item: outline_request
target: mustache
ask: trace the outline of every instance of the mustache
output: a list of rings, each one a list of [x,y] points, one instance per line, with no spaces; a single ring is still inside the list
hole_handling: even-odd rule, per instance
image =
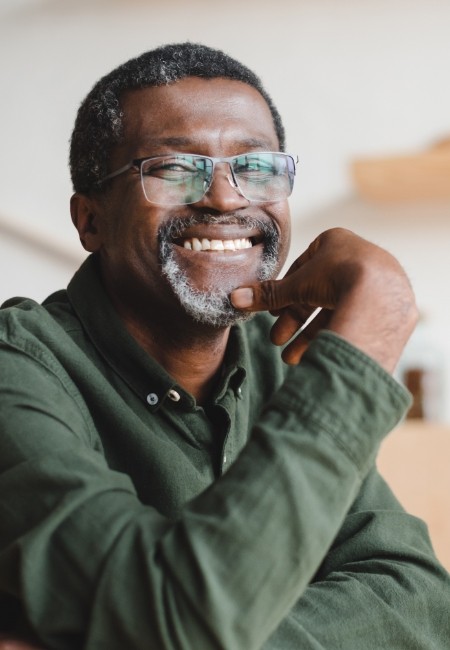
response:
[[[174,239],[181,238],[185,230],[191,227],[199,225],[237,225],[244,228],[260,230],[269,241],[277,240],[279,235],[276,226],[269,218],[264,219],[232,213],[222,215],[203,213],[205,214],[195,214],[184,217],[174,217],[160,227],[159,232],[159,238],[160,242],[167,242]]]

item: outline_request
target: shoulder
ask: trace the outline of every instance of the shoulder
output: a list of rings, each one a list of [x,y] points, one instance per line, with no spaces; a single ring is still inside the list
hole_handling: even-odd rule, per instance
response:
[[[17,364],[19,355],[23,360],[28,359],[53,372],[61,371],[60,364],[57,359],[61,350],[70,348],[73,343],[68,333],[72,327],[81,327],[71,309],[66,297],[66,292],[62,291],[52,295],[42,305],[28,298],[16,298],[8,300],[0,309],[0,355],[2,359],[2,371],[7,371],[8,364]]]
[[[7,436],[10,429],[23,420],[23,430],[46,417],[44,427],[49,426],[48,422],[80,422],[76,431],[81,432],[88,441],[94,440],[94,431],[91,419],[84,401],[73,379],[71,370],[80,356],[80,351],[67,331],[75,317],[65,299],[65,291],[52,296],[42,305],[30,299],[12,299],[0,308],[0,394],[1,410],[0,429],[3,436]]]
[[[75,324],[76,319],[70,307],[65,291],[60,291],[47,298],[42,305],[31,299],[18,297],[7,300],[0,308],[0,340],[3,345],[10,345],[16,348],[28,347],[33,342],[39,347],[48,343],[53,339],[63,336],[65,331]]]

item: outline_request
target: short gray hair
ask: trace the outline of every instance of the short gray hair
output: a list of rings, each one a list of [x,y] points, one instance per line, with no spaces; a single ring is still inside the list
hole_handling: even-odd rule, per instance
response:
[[[108,162],[112,151],[123,135],[123,114],[120,102],[122,95],[128,90],[169,84],[187,77],[224,78],[241,81],[252,86],[262,95],[271,112],[281,151],[285,145],[285,134],[280,115],[257,75],[241,63],[221,51],[204,45],[187,42],[166,45],[147,52],[120,65],[97,82],[82,103],[78,111],[71,139],[70,152],[70,169],[74,191],[87,195],[101,191],[101,179],[109,173]]]

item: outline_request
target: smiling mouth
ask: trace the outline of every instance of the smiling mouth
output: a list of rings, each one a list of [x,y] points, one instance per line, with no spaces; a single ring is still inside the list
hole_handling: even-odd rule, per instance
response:
[[[164,272],[175,274],[179,282],[180,270],[178,263],[183,264],[183,272],[206,273],[203,284],[206,288],[210,280],[217,289],[217,263],[228,275],[224,277],[219,290],[229,292],[224,286],[228,281],[230,291],[240,281],[235,274],[252,273],[260,281],[267,280],[275,276],[279,270],[280,260],[280,237],[275,223],[271,220],[225,215],[194,215],[189,219],[175,218],[162,226],[159,233],[160,259]],[[216,274],[212,282],[210,274],[214,267]]]
[[[271,222],[266,222],[259,219],[240,217],[236,215],[197,215],[187,219],[174,219],[163,228],[160,233],[160,241],[167,246],[172,246],[179,251],[194,256],[199,253],[220,253],[221,257],[233,259],[237,257],[242,261],[243,257],[258,250],[263,254],[267,247],[276,237],[275,225]]]
[[[213,239],[192,237],[176,241],[174,243],[186,249],[196,251],[202,251],[223,253],[240,251],[246,249],[251,248],[258,243],[257,238],[253,237],[249,237],[232,239]]]

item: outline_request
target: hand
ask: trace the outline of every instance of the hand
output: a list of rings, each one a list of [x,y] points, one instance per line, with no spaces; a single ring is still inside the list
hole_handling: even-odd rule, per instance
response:
[[[320,329],[326,328],[338,334],[373,358],[389,372],[393,372],[404,347],[416,324],[418,315],[413,292],[406,274],[396,259],[383,249],[342,228],[334,228],[319,235],[308,248],[292,265],[283,279],[266,281],[249,287],[240,287],[231,293],[231,301],[236,308],[248,311],[268,310],[279,317],[272,329],[271,338],[274,344],[283,345],[298,333],[283,351],[284,362],[297,365],[311,341]],[[318,306],[322,309],[316,318],[302,331],[302,326]]]

